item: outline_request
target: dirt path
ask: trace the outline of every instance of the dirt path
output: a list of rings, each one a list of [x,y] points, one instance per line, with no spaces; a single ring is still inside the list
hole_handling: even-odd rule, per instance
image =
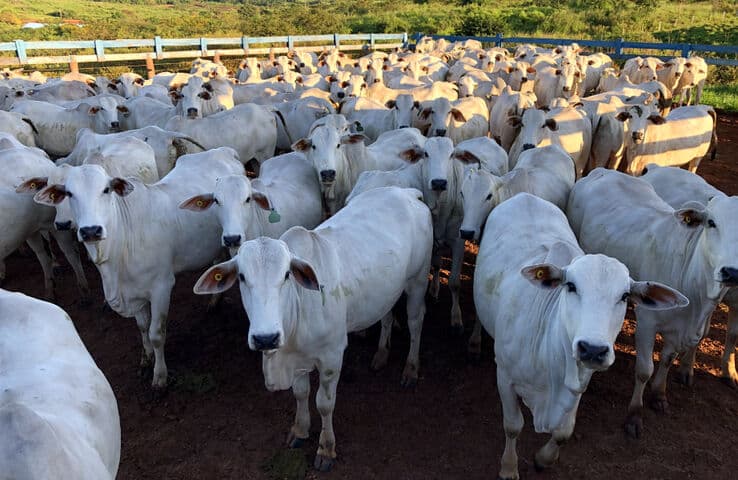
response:
[[[73,318],[83,340],[112,385],[118,400],[122,425],[121,480],[169,479],[271,479],[261,467],[282,450],[283,441],[292,421],[295,405],[290,392],[268,393],[264,387],[259,354],[249,351],[246,342],[247,322],[236,288],[229,292],[217,313],[205,314],[206,300],[190,293],[197,274],[181,275],[173,296],[167,339],[167,361],[175,383],[164,398],[153,399],[147,384],[138,375],[140,339],[134,320],[101,311],[103,300],[99,275],[88,261],[86,271],[95,293],[93,307],[81,308],[76,302],[76,292],[70,271],[58,287],[59,303]],[[406,328],[395,332],[388,369],[375,374],[369,368],[378,335],[378,325],[364,338],[351,337],[338,390],[334,422],[340,459],[332,473],[319,475],[309,469],[307,478],[336,479],[495,479],[504,442],[490,339],[485,338],[481,363],[469,364],[464,351],[472,319],[471,264],[464,270],[463,309],[467,329],[465,339],[449,336],[450,294],[444,287],[439,305],[429,305],[421,350],[421,377],[416,390],[401,389],[400,378],[408,344]],[[581,402],[574,438],[563,448],[559,464],[549,471],[536,475],[532,466],[533,454],[548,438],[534,433],[526,410],[526,427],[519,440],[520,470],[522,478],[553,479],[728,479],[738,475],[738,457],[733,450],[738,419],[738,393],[727,388],[715,377],[724,340],[726,313],[717,311],[709,337],[698,354],[698,369],[693,389],[669,381],[670,411],[664,415],[645,410],[645,437],[639,441],[627,441],[621,429],[633,384],[633,321],[628,320],[619,338],[617,362],[609,371],[595,375]],[[720,116],[720,158],[703,164],[699,172],[725,192],[738,195],[738,117]],[[43,290],[40,268],[35,259],[15,255],[8,260],[7,288],[39,297]],[[297,454],[312,463],[321,422],[311,399],[313,418],[310,440]]]

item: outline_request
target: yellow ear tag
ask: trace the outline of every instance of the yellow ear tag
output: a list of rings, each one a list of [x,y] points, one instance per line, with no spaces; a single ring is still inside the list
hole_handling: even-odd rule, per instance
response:
[[[692,221],[691,217],[687,215],[687,216],[684,217],[684,222],[689,225]]]
[[[544,277],[544,270],[542,269],[538,269],[536,273],[536,278],[540,280],[541,279]]]
[[[49,196],[51,200],[55,200],[55,196],[56,197],[55,193],[50,193]]]
[[[219,272],[214,274],[214,279],[218,282],[220,282],[223,278],[223,277],[222,273]]]
[[[35,183],[31,183],[30,185],[30,189],[34,190],[36,189],[36,185]]]
[[[197,207],[203,207],[204,203],[202,200],[197,200],[196,203]]]

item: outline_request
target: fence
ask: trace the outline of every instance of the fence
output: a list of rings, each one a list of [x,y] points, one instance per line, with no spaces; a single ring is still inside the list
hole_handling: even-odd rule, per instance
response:
[[[595,40],[583,40],[552,38],[504,37],[501,33],[491,37],[456,36],[440,35],[426,35],[435,39],[443,38],[450,41],[460,41],[471,39],[501,47],[505,44],[520,44],[529,43],[539,45],[569,45],[576,42],[579,46],[605,49],[610,50],[609,55],[615,59],[627,59],[637,55],[632,53],[626,53],[625,50],[647,50],[672,51],[681,56],[688,57],[693,54],[697,54],[705,58],[708,64],[727,66],[738,66],[738,59],[721,58],[704,54],[706,53],[738,56],[738,46],[730,46],[681,43],[659,43],[626,41],[621,38],[609,41]],[[416,42],[425,35],[421,33],[412,34],[412,39]]]
[[[407,47],[409,38],[407,33],[393,34],[340,34],[292,36],[164,39],[158,36],[151,39],[68,41],[24,41],[0,42],[0,67],[47,64],[69,64],[72,71],[77,71],[79,63],[109,62],[139,60],[145,60],[150,76],[154,71],[154,60],[173,59],[184,59],[198,57],[242,56],[286,53],[293,48],[304,51],[321,51],[329,47],[337,47],[343,50],[384,49]],[[545,45],[567,45],[577,42],[580,46],[607,49],[613,58],[622,60],[636,55],[625,50],[670,51],[685,57],[695,54],[703,56],[709,64],[733,66],[738,66],[738,46],[726,46],[680,43],[657,43],[625,41],[621,38],[612,41],[550,38],[507,37],[500,34],[492,37],[468,37],[437,35],[428,35],[435,39],[444,38],[451,41],[473,39],[500,47],[509,44],[531,43]],[[48,55],[49,51],[64,50],[63,55]],[[737,58],[723,58],[704,54],[731,55]],[[425,34],[412,34],[412,39],[416,42]],[[38,56],[28,55],[34,50],[43,52]]]
[[[344,51],[368,49],[393,49],[399,47],[407,47],[408,37],[407,32],[397,34],[342,34],[260,37],[196,38],[174,39],[165,39],[158,36],[150,39],[102,40],[76,41],[26,41],[0,42],[0,67],[30,65],[69,64],[72,71],[78,71],[78,64],[83,63],[146,60],[148,71],[152,74],[154,60],[173,59],[183,59],[199,57],[243,56],[285,53],[292,49],[318,52],[330,47],[337,47]],[[66,51],[61,55],[47,55],[48,51],[61,50]],[[43,55],[35,56],[28,55],[33,50],[42,51]],[[14,56],[8,56],[5,52],[12,52]]]

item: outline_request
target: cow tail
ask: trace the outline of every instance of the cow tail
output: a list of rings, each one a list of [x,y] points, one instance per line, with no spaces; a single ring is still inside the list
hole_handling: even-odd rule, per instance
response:
[[[713,121],[713,128],[711,142],[709,149],[710,155],[710,160],[715,160],[717,153],[717,145],[718,141],[717,132],[717,117],[716,113],[714,109],[710,108],[708,111]]]

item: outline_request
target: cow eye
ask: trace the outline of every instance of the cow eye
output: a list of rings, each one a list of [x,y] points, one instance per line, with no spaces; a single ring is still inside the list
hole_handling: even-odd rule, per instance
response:
[[[246,201],[245,199],[245,203],[249,203],[251,198],[250,197],[247,197]]]
[[[291,271],[286,271],[284,279],[285,281],[289,278],[290,272]]]
[[[565,285],[567,288],[569,292],[575,293],[577,292],[577,288],[576,287],[572,282],[567,282]]]
[[[104,194],[106,194],[110,193],[110,189],[109,187],[105,187],[103,191]]]
[[[338,143],[336,147],[338,150],[340,147],[340,143]]]
[[[626,292],[622,295],[621,300],[621,301],[626,302],[628,301],[630,295],[629,292]]]
[[[716,228],[716,226],[715,222],[711,219],[709,219],[707,223],[708,227],[711,228]]]
[[[485,200],[488,201],[490,201],[492,199],[492,195],[491,193],[489,194],[488,195]]]
[[[213,203],[217,204],[215,205],[220,205],[220,203],[217,198],[213,197]]]
[[[316,148],[316,146],[315,145],[311,145],[311,147],[314,151]]]
[[[239,279],[241,282],[245,282],[245,278],[243,274],[241,273],[239,273]]]

